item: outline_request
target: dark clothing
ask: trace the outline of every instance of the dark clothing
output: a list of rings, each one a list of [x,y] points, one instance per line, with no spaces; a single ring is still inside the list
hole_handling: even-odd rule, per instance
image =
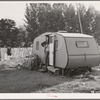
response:
[[[7,55],[11,56],[11,48],[7,48]]]
[[[44,48],[46,49],[44,51],[45,55],[45,59],[46,71],[49,64],[49,50],[48,46]]]
[[[46,56],[45,60],[46,58],[45,63],[47,65],[49,65],[49,51],[46,51]]]

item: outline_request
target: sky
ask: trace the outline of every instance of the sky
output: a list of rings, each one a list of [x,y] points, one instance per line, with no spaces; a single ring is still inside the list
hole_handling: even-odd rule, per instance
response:
[[[0,2],[0,19],[3,18],[7,18],[11,19],[15,21],[17,26],[22,26],[25,22],[24,21],[25,17],[24,17],[26,5],[26,3],[31,3],[29,2]],[[68,1],[63,2],[61,1],[56,2],[58,1],[55,2],[59,3],[57,2],[64,3],[76,3],[74,4],[79,3],[83,3],[87,8],[89,5],[93,5],[94,6],[96,10],[100,11],[100,1],[81,1],[83,2],[76,1],[78,2],[74,1],[70,1],[72,2]],[[44,3],[55,3],[53,2],[45,1]],[[38,2],[41,3],[43,3],[43,1]],[[35,3],[37,3],[36,1]]]
[[[26,3],[0,3],[0,19],[3,18],[7,18],[11,19],[15,21],[17,26],[24,24],[24,18],[25,20],[24,13],[25,13]]]

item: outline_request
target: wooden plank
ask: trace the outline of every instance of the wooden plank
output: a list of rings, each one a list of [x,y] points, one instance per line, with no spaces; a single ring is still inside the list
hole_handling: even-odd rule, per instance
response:
[[[47,67],[48,71],[52,72],[56,75],[59,75],[60,73],[60,69],[58,68],[56,68],[49,66]]]

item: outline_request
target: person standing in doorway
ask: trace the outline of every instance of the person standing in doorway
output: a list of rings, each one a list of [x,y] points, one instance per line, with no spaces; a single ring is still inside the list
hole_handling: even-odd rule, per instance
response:
[[[49,64],[49,36],[46,36],[46,43],[44,51],[45,55],[45,61],[46,71]]]
[[[44,55],[42,63],[41,61],[41,66],[43,63],[43,61],[46,67],[46,72],[47,70],[47,68],[49,64],[49,37],[50,36],[46,35],[46,41],[45,41],[41,44],[44,48]]]

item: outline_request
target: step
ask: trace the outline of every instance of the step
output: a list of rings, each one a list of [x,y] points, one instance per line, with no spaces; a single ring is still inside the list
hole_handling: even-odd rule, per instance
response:
[[[59,75],[60,73],[60,69],[59,68],[55,68],[51,66],[49,66],[47,67],[48,71],[52,72],[56,75]]]

